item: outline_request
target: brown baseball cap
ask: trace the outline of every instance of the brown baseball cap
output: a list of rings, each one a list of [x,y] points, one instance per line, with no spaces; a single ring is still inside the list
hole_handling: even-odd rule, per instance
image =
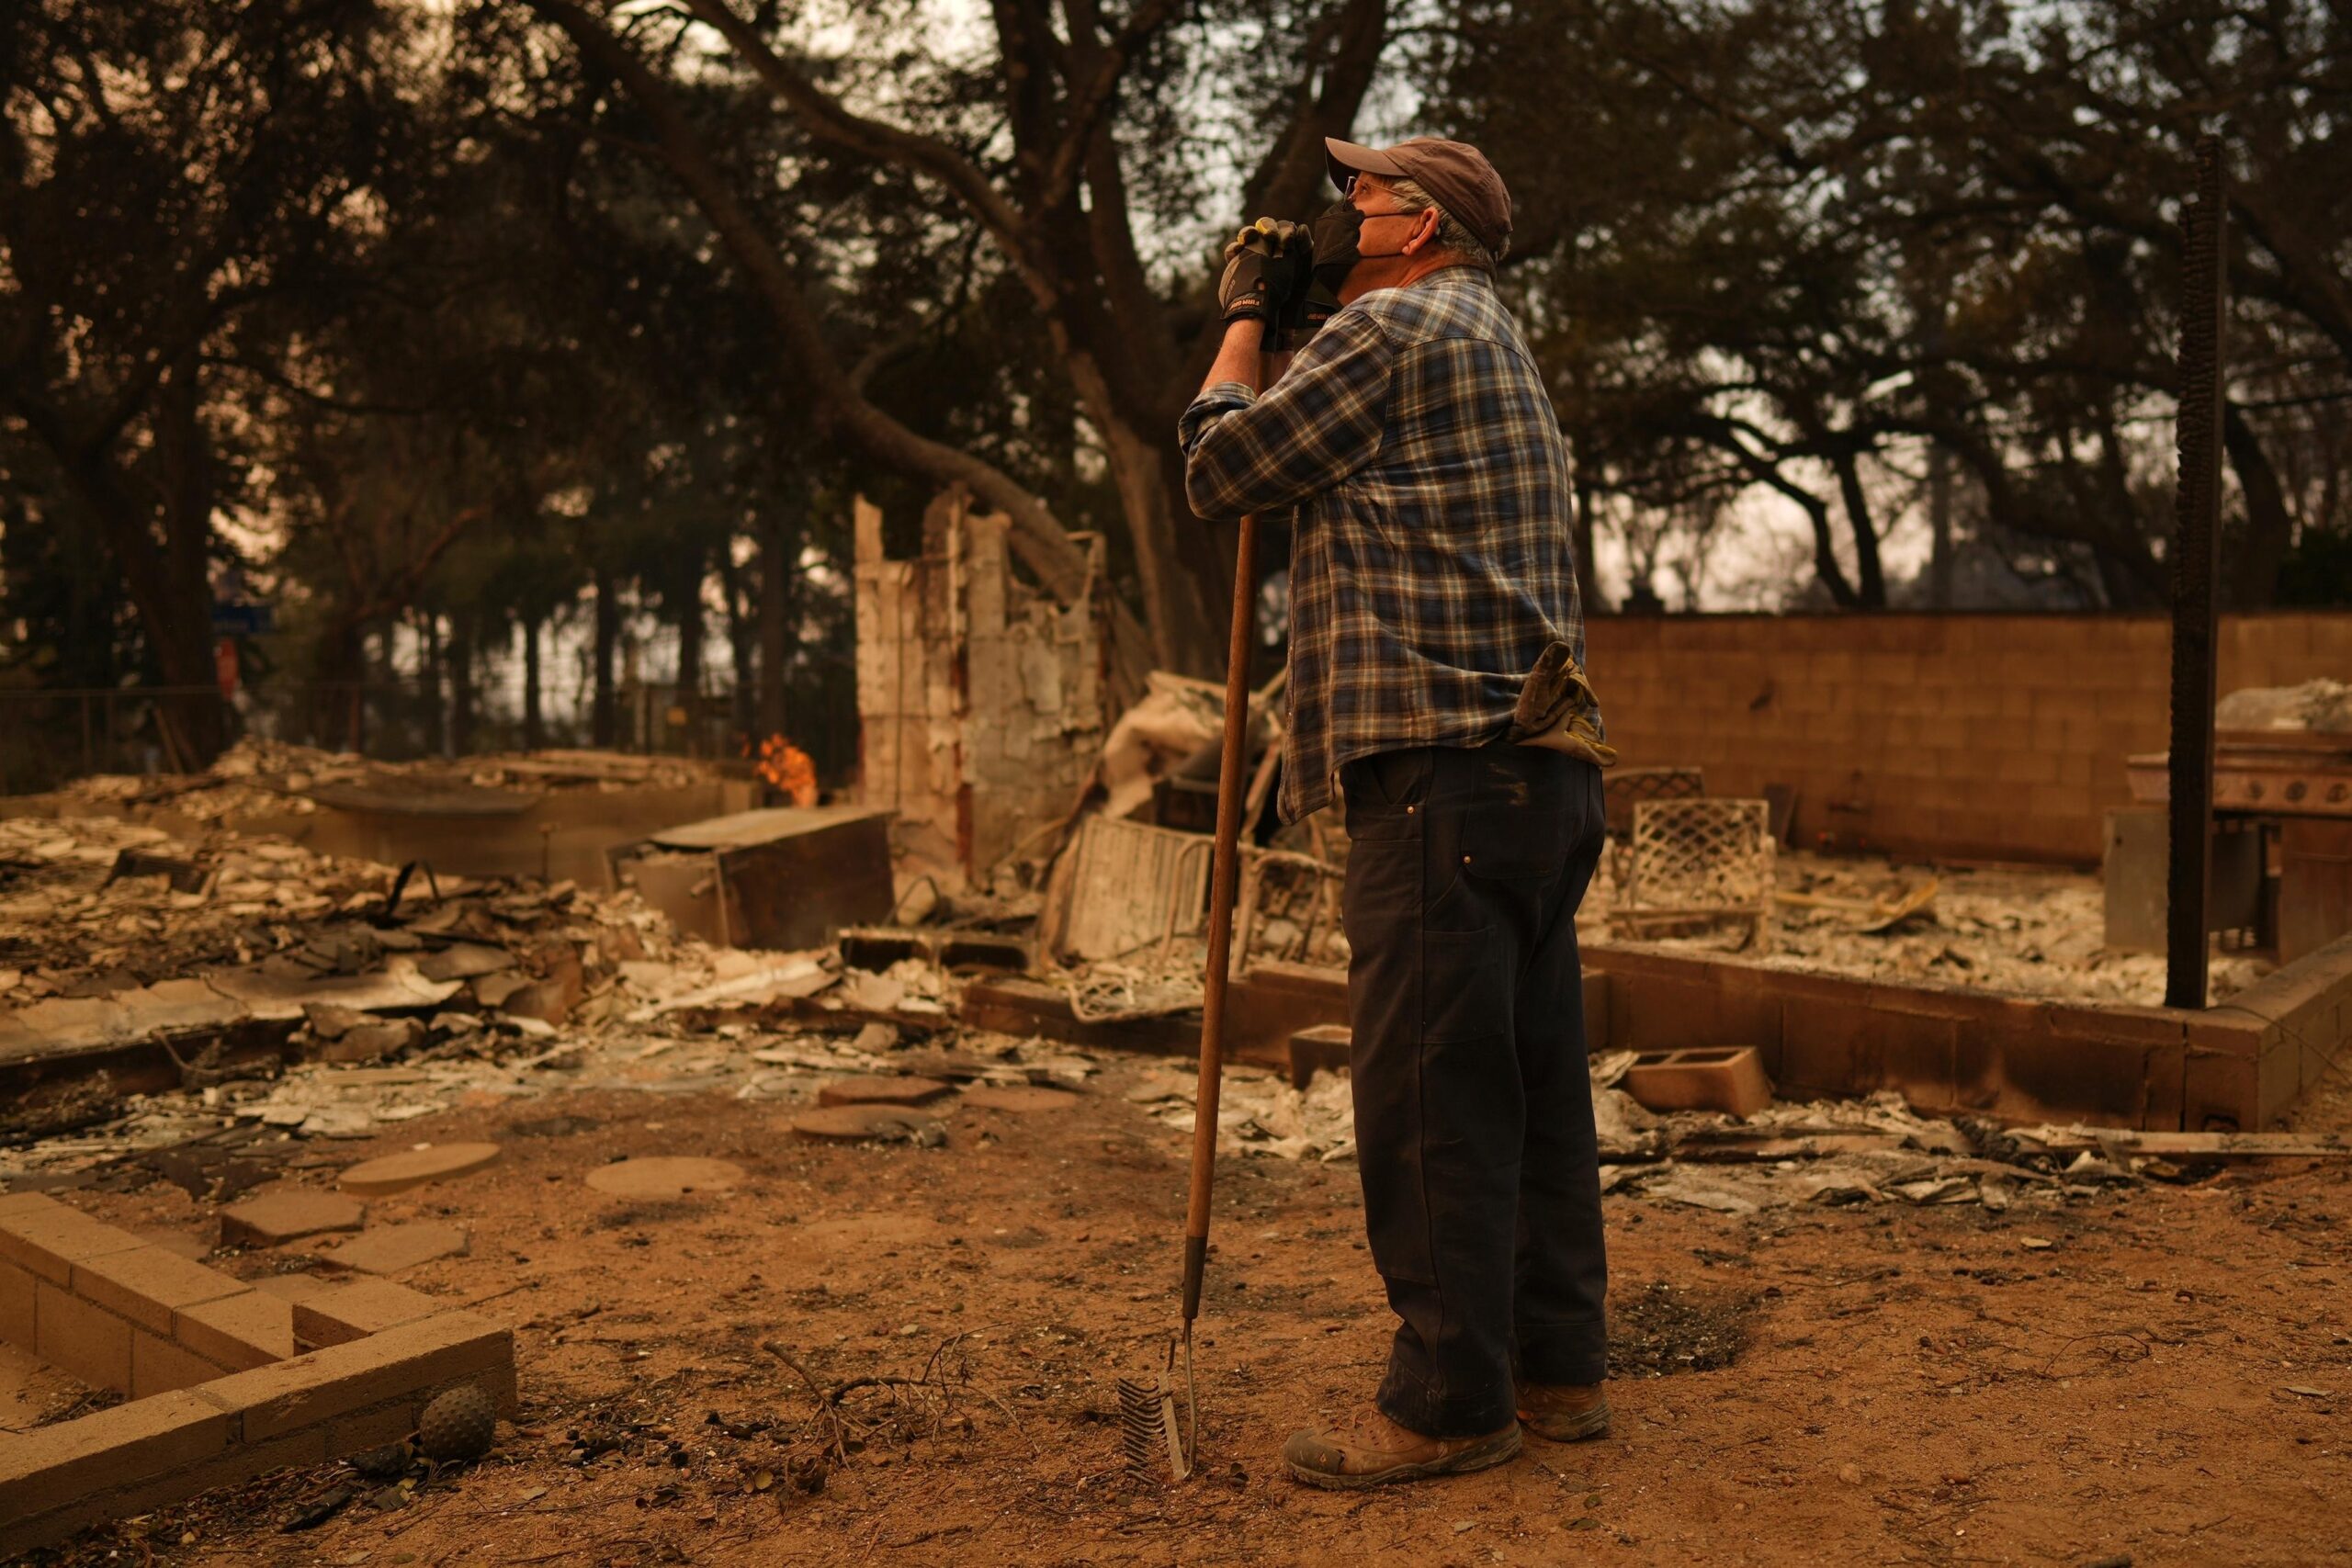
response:
[[[1412,179],[1420,185],[1446,211],[1457,219],[1498,257],[1503,254],[1512,228],[1510,197],[1499,175],[1481,152],[1464,143],[1435,138],[1415,138],[1385,149],[1376,149],[1332,138],[1325,138],[1330,178],[1344,190],[1350,173],[1363,173]]]

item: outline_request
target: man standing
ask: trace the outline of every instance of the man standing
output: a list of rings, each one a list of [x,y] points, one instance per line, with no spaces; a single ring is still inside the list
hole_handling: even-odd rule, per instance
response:
[[[1261,322],[1302,286],[1288,249],[1233,247],[1221,294],[1228,330],[1206,384],[1180,421],[1189,497],[1203,518],[1294,507],[1287,733],[1280,812],[1294,822],[1343,795],[1350,846],[1344,887],[1356,1131],[1370,1247],[1399,1323],[1375,1403],[1333,1428],[1295,1433],[1283,1450],[1290,1472],[1316,1486],[1355,1487],[1487,1467],[1519,1452],[1521,1427],[1559,1441],[1605,1431],[1605,1263],[1574,916],[1598,858],[1602,825],[1600,716],[1585,677],[1566,452],[1541,377],[1492,277],[1511,230],[1509,194],[1485,156],[1458,142],[1419,138],[1383,151],[1329,140],[1331,175],[1348,200],[1313,224],[1314,271],[1341,305],[1269,391],[1259,389]]]

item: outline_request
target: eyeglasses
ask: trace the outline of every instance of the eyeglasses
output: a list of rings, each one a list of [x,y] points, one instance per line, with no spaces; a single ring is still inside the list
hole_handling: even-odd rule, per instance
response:
[[[1349,170],[1340,186],[1343,200],[1351,200],[1361,187],[1373,194],[1389,194],[1394,201],[1397,199],[1396,193],[1384,187],[1363,186],[1364,172]],[[1366,214],[1366,218],[1392,216],[1412,216],[1426,209],[1400,205],[1386,212]]]

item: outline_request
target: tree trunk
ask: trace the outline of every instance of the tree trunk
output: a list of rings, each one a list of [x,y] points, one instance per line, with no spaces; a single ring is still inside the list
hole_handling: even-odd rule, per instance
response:
[[[171,619],[172,663],[165,676],[170,684],[205,688],[164,705],[168,743],[179,751],[179,766],[191,771],[207,766],[228,743],[227,709],[218,689],[209,569],[214,491],[212,457],[202,420],[199,360],[192,351],[159,382],[152,423],[163,487],[162,506],[166,569],[177,612]]]
[[[443,688],[444,664],[440,617],[435,613],[417,613],[413,619],[419,635],[419,687],[427,727],[424,751],[435,752],[445,751],[447,715]]]
[[[1952,607],[1954,557],[1952,528],[1952,468],[1951,455],[1939,442],[1928,444],[1928,509],[1931,537],[1931,555],[1928,566],[1928,604],[1933,609],[1948,610]]]
[[[730,650],[732,669],[731,713],[733,728],[747,740],[753,731],[757,694],[757,657],[760,631],[750,603],[750,591],[730,547],[718,552],[718,566],[726,605],[726,637]]]
[[[781,524],[771,521],[763,524],[760,553],[761,581],[758,609],[760,648],[759,693],[755,740],[786,733],[786,666],[790,654],[793,576],[792,564],[786,558],[788,543]]]
[[[692,710],[703,682],[706,628],[702,598],[707,560],[702,548],[695,547],[684,552],[684,569],[677,585],[676,612],[678,633],[678,656],[675,680],[679,703]]]
[[[2248,513],[2244,547],[2233,555],[2227,574],[2231,604],[2240,610],[2267,608],[2277,600],[2278,574],[2293,538],[2293,523],[2278,474],[2266,453],[2259,434],[2238,406],[2224,401],[2223,445]]]
[[[364,681],[364,627],[345,604],[327,621],[319,637],[315,658],[311,728],[314,742],[329,749],[357,754],[364,741],[360,710],[360,695]]]
[[[615,580],[610,570],[599,565],[594,572],[593,688],[591,745],[609,749],[616,743],[616,724],[614,662],[619,629],[619,615]]]
[[[1110,465],[1130,530],[1156,663],[1161,668],[1201,676],[1222,663],[1224,641],[1209,617],[1212,600],[1224,604],[1229,618],[1232,565],[1228,556],[1220,566],[1209,525],[1195,518],[1182,494],[1182,468],[1171,443],[1148,441],[1107,410],[1102,414]],[[1228,526],[1216,531],[1231,540],[1238,536]]]
[[[1044,501],[994,465],[963,449],[922,436],[866,400],[827,344],[823,321],[782,253],[744,202],[667,86],[639,54],[574,0],[528,0],[531,7],[564,30],[585,58],[617,79],[653,130],[654,154],[683,186],[760,299],[807,389],[806,401],[829,429],[879,461],[945,484],[963,483],[983,503],[1005,513],[1011,521],[1008,541],[1050,594],[1064,604],[1077,603],[1085,587],[1087,559]],[[1112,686],[1123,702],[1140,693],[1147,654],[1145,631],[1114,598],[1111,607]]]
[[[541,627],[544,617],[535,615],[523,621],[525,664],[523,739],[525,750],[535,750],[544,748],[544,736],[541,699]]]
[[[1107,462],[1127,525],[1153,661],[1159,668],[1204,676],[1221,667],[1229,616],[1235,529],[1196,518],[1185,495],[1182,457],[1170,436],[1182,408],[1119,397],[1091,354],[1075,353],[1064,355],[1080,409],[1102,436]]]
[[[707,556],[698,546],[682,551],[682,571],[671,595],[677,627],[678,648],[672,705],[684,719],[679,739],[688,755],[705,755],[706,750],[701,694],[706,638],[702,597]]]
[[[1855,588],[1860,607],[1877,609],[1885,607],[1886,598],[1878,536],[1871,506],[1859,475],[1860,451],[1850,447],[1840,450],[1834,462],[1840,488],[1841,500],[1854,544],[1857,569]]]
[[[1578,466],[1573,486],[1574,522],[1573,526],[1574,562],[1578,587],[1580,606],[1587,618],[1607,613],[1608,608],[1602,599],[1598,580],[1595,544],[1597,499]]]
[[[207,566],[210,538],[210,466],[200,426],[198,371],[192,358],[165,376],[150,425],[165,488],[160,496],[134,493],[109,457],[109,446],[77,446],[44,411],[28,411],[28,422],[53,455],[107,542],[164,685],[187,690],[158,703],[159,735],[173,767],[190,770],[206,766],[227,745],[227,715],[218,690]]]
[[[448,731],[448,751],[451,756],[471,755],[476,733],[478,702],[475,677],[477,630],[472,615],[462,613],[453,616],[449,653],[450,682],[450,718]]]

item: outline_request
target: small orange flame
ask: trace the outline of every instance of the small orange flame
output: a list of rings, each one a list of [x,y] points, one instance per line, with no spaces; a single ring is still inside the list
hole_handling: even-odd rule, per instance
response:
[[[792,745],[782,733],[770,736],[758,744],[755,767],[761,777],[789,798],[796,807],[813,807],[818,802],[819,789],[813,761],[808,754]]]

